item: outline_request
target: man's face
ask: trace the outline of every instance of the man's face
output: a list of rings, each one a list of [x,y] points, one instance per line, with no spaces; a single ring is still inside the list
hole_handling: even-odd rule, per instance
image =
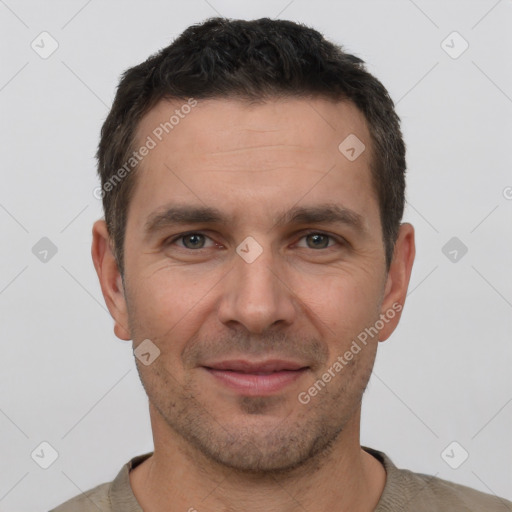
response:
[[[254,106],[244,102],[224,99],[201,101],[159,142],[153,131],[183,105],[179,102],[162,101],[144,117],[137,131],[141,146],[150,135],[157,144],[142,161],[128,214],[125,243],[125,276],[126,320],[135,347],[147,338],[159,348],[160,356],[147,366],[137,361],[140,376],[154,411],[158,430],[183,441],[211,459],[231,467],[249,471],[288,470],[327,448],[355,416],[372,370],[378,337],[372,339],[306,404],[298,400],[349,348],[360,332],[375,324],[383,310],[386,281],[385,257],[377,198],[370,178],[371,140],[363,115],[349,102],[334,103],[320,99],[277,100]],[[366,150],[352,162],[337,147],[352,133],[366,145]],[[180,208],[216,210],[223,220],[181,217],[165,213]],[[328,217],[325,207],[343,215],[336,219]],[[294,208],[304,215],[291,219]]]

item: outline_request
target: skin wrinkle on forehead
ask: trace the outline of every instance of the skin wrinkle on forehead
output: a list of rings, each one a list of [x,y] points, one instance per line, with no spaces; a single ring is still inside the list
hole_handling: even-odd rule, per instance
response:
[[[309,152],[312,150],[307,149],[300,145],[282,144],[276,144],[274,145],[263,145],[245,146],[240,148],[232,149],[228,149],[221,151],[209,152],[208,154],[212,156],[218,155],[222,155],[237,154],[241,152],[245,152],[253,150],[259,150],[263,149],[281,151],[290,148],[300,148],[294,152]],[[280,130],[269,130],[267,131],[261,131],[258,133],[277,132]]]

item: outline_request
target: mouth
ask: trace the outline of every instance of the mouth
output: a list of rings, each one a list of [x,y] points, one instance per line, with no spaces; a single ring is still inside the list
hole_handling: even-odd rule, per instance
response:
[[[308,371],[309,367],[302,364],[290,361],[276,360],[269,360],[261,362],[252,362],[241,360],[232,360],[208,364],[203,367],[218,383],[246,396],[263,396],[275,393],[284,389],[302,376]]]

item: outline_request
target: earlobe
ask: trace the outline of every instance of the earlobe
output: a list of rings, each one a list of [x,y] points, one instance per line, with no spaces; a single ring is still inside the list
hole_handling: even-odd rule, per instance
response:
[[[384,341],[392,334],[399,322],[405,301],[406,297],[415,256],[414,227],[408,223],[402,223],[400,228],[396,243],[393,257],[388,274],[383,297],[381,312],[388,320],[384,327],[380,330],[379,337],[379,341]]]
[[[130,333],[127,327],[128,323],[127,309],[122,279],[115,256],[112,250],[108,230],[104,220],[99,220],[94,223],[92,232],[93,236],[91,251],[93,262],[99,279],[102,292],[108,309],[115,322],[114,329],[115,335],[119,338],[127,341],[131,339]]]

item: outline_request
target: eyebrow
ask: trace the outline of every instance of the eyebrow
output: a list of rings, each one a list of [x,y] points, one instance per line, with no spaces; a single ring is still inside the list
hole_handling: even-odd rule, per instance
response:
[[[287,211],[278,214],[273,227],[298,224],[317,224],[324,223],[345,225],[362,233],[366,233],[365,224],[362,215],[352,210],[336,204],[323,204],[323,205],[307,207],[296,206]],[[190,224],[208,224],[229,225],[230,219],[226,215],[216,208],[204,206],[180,205],[172,205],[149,215],[144,228],[145,233],[149,235],[170,226]]]

